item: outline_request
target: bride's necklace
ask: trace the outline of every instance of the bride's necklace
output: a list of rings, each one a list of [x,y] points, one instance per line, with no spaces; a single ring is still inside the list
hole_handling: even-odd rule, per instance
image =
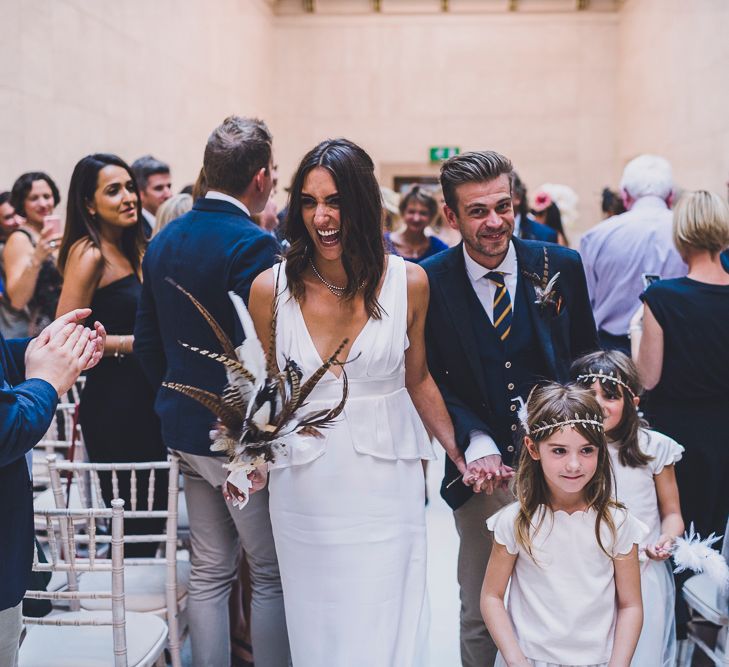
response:
[[[341,298],[346,290],[346,287],[341,287],[333,284],[329,282],[320,274],[315,265],[312,259],[310,257],[309,262],[311,267],[315,275],[322,284],[333,294],[337,297]],[[359,286],[360,290],[365,285],[364,280]]]

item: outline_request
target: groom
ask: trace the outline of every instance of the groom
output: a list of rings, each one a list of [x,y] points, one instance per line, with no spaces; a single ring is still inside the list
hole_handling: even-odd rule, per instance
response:
[[[445,161],[440,171],[445,202],[444,213],[451,227],[460,231],[464,242],[422,263],[430,282],[431,296],[426,325],[426,340],[430,370],[442,393],[455,427],[457,443],[467,460],[470,486],[451,482],[459,476],[455,466],[447,459],[441,494],[453,510],[460,541],[458,567],[461,604],[461,659],[464,667],[492,666],[497,651],[482,619],[479,606],[480,591],[493,540],[484,525],[487,518],[514,498],[498,483],[511,472],[518,450],[518,408],[536,382],[547,380],[566,381],[571,362],[581,354],[599,346],[579,253],[550,243],[513,238],[514,223],[510,179],[512,164],[507,158],[493,151],[465,153]],[[544,289],[556,273],[560,274],[549,290]]]

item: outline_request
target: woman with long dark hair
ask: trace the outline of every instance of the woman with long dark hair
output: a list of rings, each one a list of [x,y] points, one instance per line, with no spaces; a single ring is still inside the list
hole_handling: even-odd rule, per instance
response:
[[[465,464],[455,445],[453,427],[425,361],[424,324],[428,302],[428,281],[421,267],[385,252],[382,234],[382,209],[373,164],[366,152],[345,138],[321,142],[304,157],[291,184],[286,231],[291,246],[285,261],[260,275],[251,287],[250,310],[261,341],[270,341],[272,304],[277,303],[276,354],[281,367],[289,358],[299,363],[305,380],[347,339],[339,357],[346,364],[332,367],[310,394],[306,404],[313,410],[335,407],[341,397],[344,371],[349,380],[349,397],[342,416],[320,438],[310,437],[270,465],[270,512],[282,580],[293,663],[298,667],[396,665],[420,665],[427,643],[425,578],[426,554],[422,460],[434,458],[423,421],[464,473]]]
[[[94,154],[85,157],[76,165],[70,183],[65,231],[59,253],[59,267],[65,277],[58,307],[58,313],[91,306],[94,318],[104,322],[108,335],[104,358],[89,374],[81,397],[79,416],[85,443],[91,462],[130,462],[166,460],[166,452],[161,436],[160,423],[153,409],[154,394],[132,352],[135,315],[141,288],[141,263],[144,245],[140,205],[134,178],[127,164],[119,157],[109,154]],[[160,532],[163,522],[157,519],[137,520],[133,522],[131,532],[141,533]],[[154,545],[130,545],[125,546],[126,555],[154,555]],[[155,496],[166,506],[166,476],[157,474]],[[146,480],[140,478],[138,507],[146,509]],[[129,478],[119,475],[120,497],[129,498]],[[102,491],[107,504],[111,496],[111,479],[102,475]]]

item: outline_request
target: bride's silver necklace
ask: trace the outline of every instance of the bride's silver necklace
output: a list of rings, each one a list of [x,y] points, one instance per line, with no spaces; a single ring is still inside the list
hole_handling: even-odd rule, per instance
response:
[[[312,259],[310,257],[309,262],[311,267],[315,275],[322,284],[334,295],[339,298],[341,298],[346,290],[346,287],[341,287],[333,284],[329,282],[320,274],[315,265]],[[359,289],[364,287],[365,282],[364,281],[360,284]]]

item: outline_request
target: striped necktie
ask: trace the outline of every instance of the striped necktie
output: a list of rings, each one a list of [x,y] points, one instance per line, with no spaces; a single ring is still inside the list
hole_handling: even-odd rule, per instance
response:
[[[485,277],[496,285],[493,302],[493,325],[498,335],[502,341],[505,341],[509,335],[511,329],[512,315],[512,306],[510,297],[505,282],[503,273],[491,271]]]

